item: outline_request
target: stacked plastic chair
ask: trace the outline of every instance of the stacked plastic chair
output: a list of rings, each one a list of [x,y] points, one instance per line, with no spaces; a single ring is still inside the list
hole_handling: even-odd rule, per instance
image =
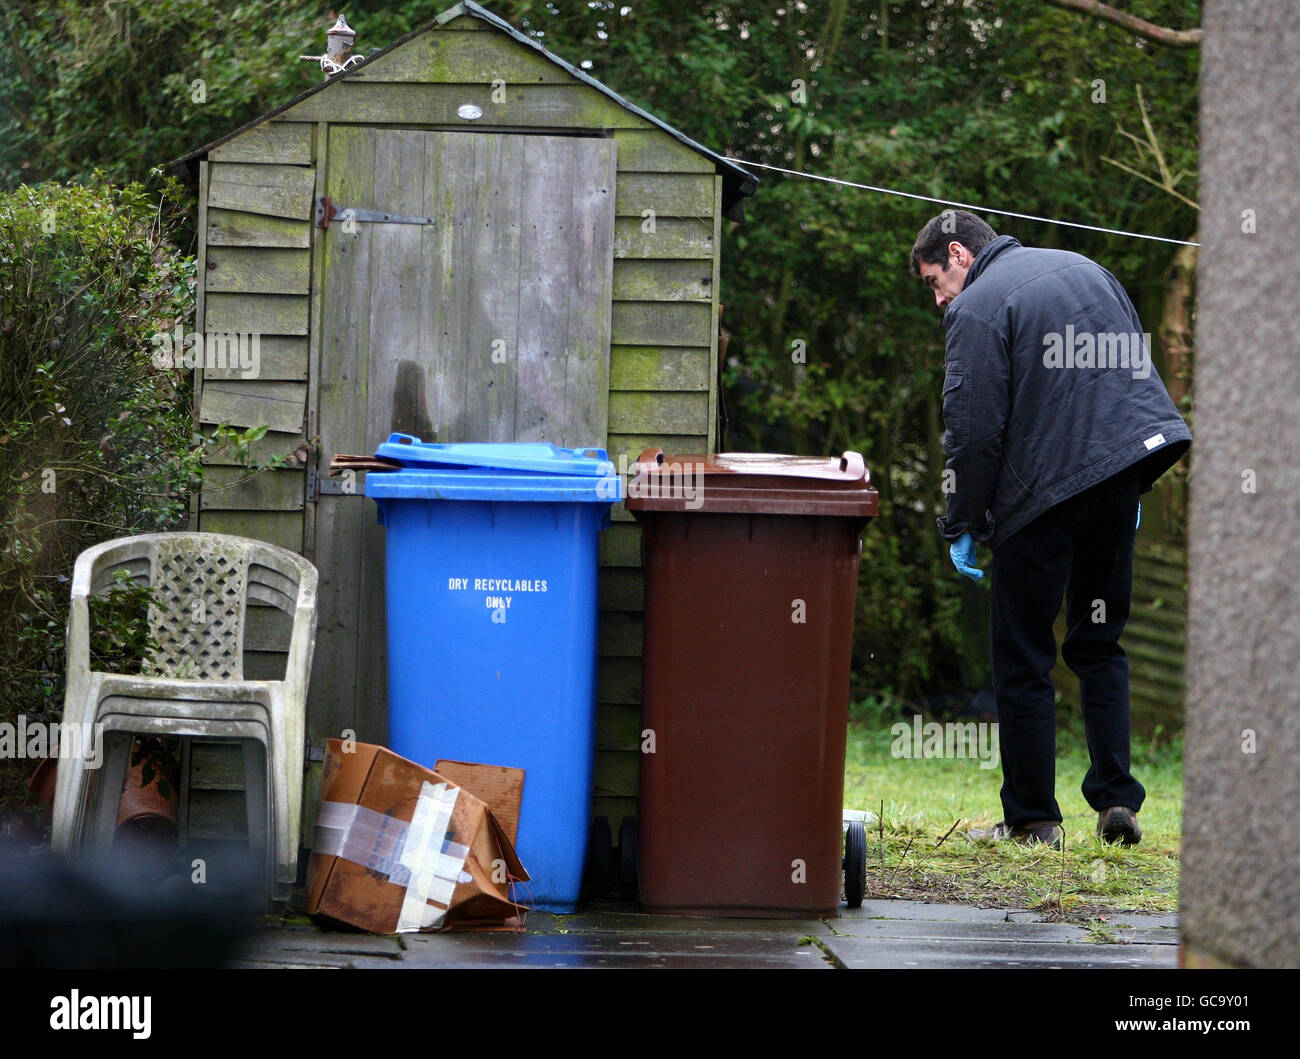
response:
[[[59,760],[51,840],[56,853],[110,857],[120,799],[135,734],[236,739],[262,744],[244,743],[245,781],[248,833],[254,864],[265,864],[271,898],[284,901],[297,876],[303,768],[305,703],[315,638],[317,570],[301,556],[260,541],[211,533],[159,533],[112,540],[85,550],[76,561],[72,587],[64,723],[102,725],[104,751],[100,769],[90,769],[84,756]],[[153,592],[148,625],[158,648],[145,675],[113,674],[91,668],[89,598],[109,592],[121,570]],[[243,673],[243,650],[250,602],[275,606],[293,619],[283,680],[246,680]]]

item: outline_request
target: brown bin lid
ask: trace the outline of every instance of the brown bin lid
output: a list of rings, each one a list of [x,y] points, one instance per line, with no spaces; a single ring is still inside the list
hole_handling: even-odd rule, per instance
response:
[[[644,450],[633,467],[634,477],[628,485],[626,507],[630,512],[682,512],[807,515],[871,518],[879,513],[879,494],[870,486],[870,474],[860,454],[846,451],[841,457],[809,457],[763,453],[665,454],[658,447]]]

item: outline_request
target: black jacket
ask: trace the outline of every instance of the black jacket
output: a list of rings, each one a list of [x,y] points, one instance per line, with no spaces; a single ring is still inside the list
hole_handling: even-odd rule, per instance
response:
[[[947,515],[937,520],[942,535],[951,541],[969,530],[973,538],[994,547],[1052,506],[1137,463],[1143,492],[1188,450],[1192,437],[1150,361],[1149,344],[1131,301],[1117,280],[1104,268],[1076,253],[1024,247],[1011,236],[1000,236],[977,254],[961,291],[945,312],[946,345],[943,409],[945,429]]]

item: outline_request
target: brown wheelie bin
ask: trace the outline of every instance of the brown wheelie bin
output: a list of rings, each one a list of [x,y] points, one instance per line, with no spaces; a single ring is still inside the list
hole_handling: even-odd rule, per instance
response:
[[[648,911],[781,916],[834,913],[845,876],[850,904],[861,901],[865,839],[859,823],[849,837],[849,856],[842,855],[842,801],[852,634],[862,531],[880,506],[861,456],[852,452],[830,459],[754,454],[671,456],[652,448],[641,454],[625,505],[642,526],[645,605],[641,790],[637,872],[641,902]]]

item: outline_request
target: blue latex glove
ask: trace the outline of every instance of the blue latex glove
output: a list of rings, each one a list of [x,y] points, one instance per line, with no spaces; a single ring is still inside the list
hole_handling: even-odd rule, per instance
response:
[[[1135,527],[1135,531],[1140,528],[1141,520],[1141,505],[1139,500],[1137,511],[1137,521]]]
[[[954,565],[958,572],[974,581],[978,581],[984,577],[984,573],[976,567],[977,558],[975,544],[970,533],[968,532],[961,535],[950,547],[950,556]]]

